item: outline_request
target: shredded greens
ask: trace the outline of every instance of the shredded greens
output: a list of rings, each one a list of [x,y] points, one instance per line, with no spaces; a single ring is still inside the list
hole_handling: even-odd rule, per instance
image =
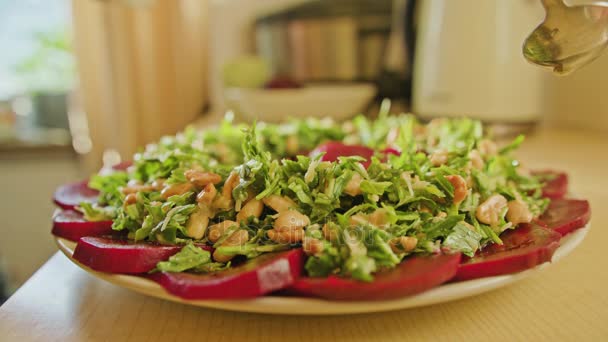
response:
[[[181,272],[212,272],[230,267],[232,258],[254,258],[262,254],[303,246],[308,256],[305,267],[309,276],[322,277],[333,275],[371,282],[375,272],[394,267],[409,255],[459,252],[471,256],[488,244],[501,243],[499,234],[518,225],[509,214],[510,203],[518,202],[532,218],[540,215],[549,203],[541,197],[542,180],[528,173],[511,154],[524,141],[522,136],[500,149],[485,135],[480,122],[468,119],[434,120],[424,126],[411,115],[388,116],[386,108],[374,122],[362,116],[342,125],[326,120],[301,120],[282,125],[259,124],[248,127],[225,120],[215,129],[200,131],[189,129],[173,137],[165,137],[136,154],[128,171],[105,172],[92,177],[89,186],[100,191],[99,203],[94,205],[83,203],[81,209],[88,220],[113,220],[113,228],[134,240],[184,245],[181,252],[158,264],[156,271]],[[323,155],[308,156],[308,152],[328,140],[363,145],[378,151],[365,168],[362,163],[364,158],[356,156],[341,157],[336,161],[323,161]],[[490,220],[484,208],[491,196],[499,196],[503,205],[495,208]],[[193,242],[216,247],[213,254],[198,247]],[[218,179],[213,182],[204,180],[210,174]],[[381,153],[389,148],[397,153]]]

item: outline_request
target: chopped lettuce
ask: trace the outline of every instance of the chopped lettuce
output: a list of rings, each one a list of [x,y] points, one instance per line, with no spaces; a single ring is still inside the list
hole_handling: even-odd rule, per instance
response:
[[[102,206],[119,206],[124,196],[119,189],[126,184],[128,180],[128,176],[127,173],[121,171],[117,171],[109,174],[101,175],[103,174],[93,175],[89,181],[88,186],[93,189],[98,190],[100,193],[98,204]]]
[[[88,221],[103,221],[112,220],[116,215],[115,209],[113,207],[109,206],[102,207],[96,204],[92,204],[88,202],[83,202],[78,206],[78,210],[83,213],[84,218]]]
[[[482,235],[472,228],[475,227],[469,227],[461,222],[460,222],[454,226],[453,231],[444,239],[443,246],[451,250],[451,251],[460,252],[470,257],[474,256],[475,253],[480,247]]]
[[[202,267],[211,263],[211,256],[210,252],[196,246],[192,243],[189,243],[181,249],[181,251],[170,257],[168,261],[163,261],[159,262],[153,271],[177,272],[181,272],[192,269],[201,269]]]

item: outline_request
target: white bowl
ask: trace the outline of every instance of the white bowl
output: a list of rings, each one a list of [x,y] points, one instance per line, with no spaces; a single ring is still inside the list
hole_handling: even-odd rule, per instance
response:
[[[371,101],[376,93],[376,86],[370,83],[355,83],[351,84],[343,84],[311,85],[300,88],[280,89],[234,88],[225,89],[225,99],[229,109],[242,119],[248,121],[256,120],[268,122],[281,122],[288,118],[325,117],[330,117],[338,121],[342,121],[362,112]]]

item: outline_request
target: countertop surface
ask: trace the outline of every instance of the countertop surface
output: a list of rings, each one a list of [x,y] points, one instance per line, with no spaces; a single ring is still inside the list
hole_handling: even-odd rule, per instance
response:
[[[193,307],[144,296],[99,280],[72,264],[62,254],[56,254],[0,308],[0,341],[107,341],[129,340],[158,341],[173,340],[177,341],[208,340],[220,341],[267,340],[311,341],[320,339],[343,340],[475,340],[485,338],[493,340],[608,340],[608,257],[602,243],[608,242],[608,230],[604,226],[608,218],[608,182],[606,177],[608,138],[599,134],[564,130],[544,129],[529,137],[519,154],[521,160],[531,168],[550,168],[567,170],[571,178],[571,189],[582,197],[589,199],[593,209],[592,228],[583,243],[568,257],[536,274],[510,286],[467,299],[421,308],[383,313],[337,316],[278,316],[238,313]]]

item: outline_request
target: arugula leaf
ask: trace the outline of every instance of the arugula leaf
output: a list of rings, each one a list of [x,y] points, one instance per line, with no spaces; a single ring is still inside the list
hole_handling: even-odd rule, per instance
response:
[[[475,253],[480,247],[482,235],[476,231],[468,227],[461,222],[455,225],[452,232],[446,237],[442,245],[447,248],[453,251],[461,252],[469,257],[473,257]]]
[[[88,186],[93,189],[100,191],[100,194],[98,200],[98,204],[102,206],[106,205],[113,206],[120,206],[120,205],[124,196],[119,189],[128,183],[128,177],[127,173],[121,171],[117,171],[109,174],[103,175],[100,174],[92,176],[89,181]]]
[[[367,180],[363,180],[360,184],[361,191],[368,194],[381,195],[385,192],[387,188],[391,186],[393,184],[390,182],[380,182]]]
[[[77,209],[83,213],[84,218],[88,221],[103,221],[112,220],[116,216],[116,212],[114,208],[110,206],[105,207],[101,207],[96,204],[92,204],[88,202],[81,202]]]
[[[504,155],[509,153],[517,149],[524,142],[525,138],[525,136],[520,134],[510,143],[499,150],[499,154]]]
[[[431,224],[427,231],[427,235],[429,239],[435,239],[439,237],[446,236],[453,230],[457,223],[458,223],[465,219],[465,215],[450,215],[437,222]]]
[[[158,240],[163,243],[175,243],[178,233],[182,233],[182,236],[186,236],[185,231],[185,225],[191,214],[196,210],[197,206],[194,204],[184,205],[175,207],[169,211],[163,221],[152,229],[151,234],[152,235],[160,234],[162,238]]]
[[[254,258],[264,253],[277,252],[287,250],[291,247],[287,244],[260,245],[254,243],[249,243],[239,246],[220,246],[215,249],[225,255],[243,255],[249,259]]]
[[[344,272],[355,279],[369,282],[373,280],[372,273],[377,270],[376,262],[373,258],[367,255],[367,249],[365,245],[357,236],[352,234],[347,230],[343,230],[343,238],[350,252],[350,254],[344,263]]]
[[[210,252],[196,246],[193,243],[189,243],[181,249],[181,251],[170,257],[168,261],[162,261],[158,263],[156,267],[152,272],[162,271],[169,272],[181,272],[195,268],[199,268],[211,262],[211,256]]]

